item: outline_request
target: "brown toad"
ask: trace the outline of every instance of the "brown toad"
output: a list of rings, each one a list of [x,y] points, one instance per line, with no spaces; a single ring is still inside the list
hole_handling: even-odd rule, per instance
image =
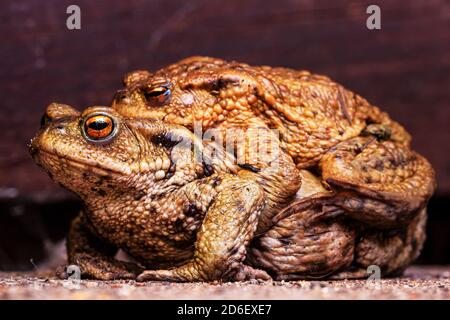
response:
[[[204,149],[203,142],[183,127],[152,120],[125,118],[109,108],[99,107],[88,108],[81,114],[72,108],[64,105],[53,104],[48,107],[41,130],[31,144],[31,151],[35,159],[58,182],[81,197],[85,204],[85,209],[73,223],[68,239],[69,262],[80,265],[83,275],[100,279],[133,278],[144,268],[137,280],[203,281],[221,280],[269,279],[267,272],[277,279],[309,278],[329,275],[335,277],[364,277],[367,265],[378,264],[386,275],[401,270],[417,256],[424,239],[425,212],[423,208],[410,219],[389,227],[377,220],[380,210],[385,210],[386,215],[392,214],[394,205],[368,195],[364,197],[350,190],[336,191],[326,190],[319,179],[304,169],[297,172],[302,186],[288,207],[276,213],[266,231],[258,231],[258,225],[274,208],[267,204],[270,196],[276,202],[276,195],[263,190],[260,182],[271,181],[272,168],[268,166],[256,172],[238,169],[233,158],[225,154],[212,157]],[[337,148],[328,154],[326,161],[333,163],[351,155],[348,149]],[[137,260],[140,265],[118,261],[114,257],[120,247]],[[351,211],[358,201],[361,212]],[[396,161],[409,162],[400,157]],[[202,157],[195,155],[197,149]]]
[[[220,134],[220,140],[241,146],[247,143],[242,138],[242,132],[255,128],[267,130],[269,136],[276,132],[282,150],[295,164],[298,169],[311,169],[319,174],[326,185],[333,190],[357,193],[357,198],[371,198],[383,202],[390,208],[389,212],[379,210],[373,215],[362,210],[360,202],[346,203],[349,211],[356,212],[363,219],[381,225],[397,225],[424,207],[434,190],[435,184],[434,172],[425,158],[410,150],[410,136],[401,126],[364,99],[326,77],[285,68],[256,67],[241,63],[206,57],[191,57],[152,73],[145,71],[132,72],[124,78],[125,88],[116,93],[112,105],[121,115],[138,118],[158,119],[167,123],[183,125],[194,131],[199,125],[202,132],[213,128]],[[266,188],[266,191],[287,196],[295,194],[297,188],[290,188],[292,181],[279,184],[276,191]],[[263,157],[254,160],[244,155],[245,163],[249,162],[257,168],[279,164]],[[241,152],[247,155],[255,146],[246,144]],[[292,168],[273,171],[285,176],[285,171]]]
[[[277,215],[297,196],[297,200],[304,200],[296,191],[300,183],[294,178],[287,180],[288,176],[303,175],[289,165],[291,160],[298,170],[307,170],[317,175],[325,188],[333,194],[332,204],[344,212],[346,216],[358,221],[366,228],[376,228],[384,231],[405,227],[423,211],[435,188],[434,170],[424,158],[410,149],[410,136],[401,126],[363,98],[326,77],[292,69],[263,66],[252,66],[242,63],[206,57],[190,57],[152,73],[145,71],[137,71],[124,76],[125,88],[116,93],[111,106],[123,115],[137,118],[158,119],[167,123],[183,125],[193,131],[205,132],[211,129],[216,129],[216,141],[234,144],[244,156],[240,166],[253,169],[267,195],[267,214],[262,216],[258,228],[258,235],[272,227]],[[242,133],[250,131],[255,128],[262,129],[257,132],[272,139],[275,131],[280,144],[282,162],[273,161],[272,157],[261,156],[256,159],[249,156],[255,147]],[[395,267],[385,267],[385,273],[390,273]],[[271,253],[270,248],[264,248]]]
[[[69,106],[53,104],[48,107],[41,130],[31,143],[30,150],[36,162],[46,170],[54,180],[75,193],[84,201],[85,208],[72,225],[67,242],[69,262],[80,267],[83,275],[100,279],[135,278],[141,267],[160,270],[148,270],[139,275],[138,280],[150,278],[180,281],[193,281],[223,279],[271,279],[267,273],[243,264],[248,244],[252,238],[265,204],[265,195],[260,186],[252,180],[251,173],[237,175],[235,166],[226,155],[209,158],[203,147],[187,129],[153,121],[139,121],[123,118],[110,108],[100,107],[90,107],[81,114]],[[138,261],[140,265],[118,261],[113,258],[120,247]]]

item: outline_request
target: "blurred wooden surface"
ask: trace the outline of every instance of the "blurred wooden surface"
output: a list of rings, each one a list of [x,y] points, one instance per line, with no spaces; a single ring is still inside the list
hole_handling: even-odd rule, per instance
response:
[[[3,0],[0,4],[0,90],[1,94],[0,133],[0,199],[20,197],[41,201],[65,199],[68,195],[51,181],[41,169],[35,166],[28,155],[26,145],[37,129],[40,117],[46,107],[51,101],[63,102],[81,108],[91,105],[108,104],[114,91],[121,86],[122,75],[128,71],[141,68],[153,70],[189,55],[208,55],[251,63],[305,69],[328,75],[387,111],[413,134],[415,148],[432,162],[438,174],[440,195],[450,195],[450,57],[450,2],[445,0],[387,1],[381,4],[382,30],[370,31],[366,28],[366,8],[373,1],[289,0],[268,1],[164,0],[93,1],[83,0],[75,1],[81,8],[82,30],[70,32],[66,27],[66,8],[74,1],[58,0]]]

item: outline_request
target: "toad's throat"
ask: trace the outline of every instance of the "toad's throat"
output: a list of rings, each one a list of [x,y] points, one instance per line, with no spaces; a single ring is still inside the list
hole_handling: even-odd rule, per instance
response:
[[[58,163],[62,164],[66,164],[73,168],[87,172],[91,172],[97,175],[104,176],[118,175],[122,176],[130,174],[129,169],[123,170],[122,171],[114,168],[109,167],[101,166],[95,161],[76,159],[68,155],[63,155],[41,149],[37,153],[33,155],[34,160],[38,163],[42,163],[41,159],[45,159],[47,157]]]

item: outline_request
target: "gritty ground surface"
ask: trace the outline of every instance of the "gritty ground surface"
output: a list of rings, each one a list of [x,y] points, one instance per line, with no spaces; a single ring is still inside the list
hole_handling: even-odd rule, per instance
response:
[[[409,299],[450,299],[450,266],[445,267],[412,267],[407,270],[403,277],[381,280],[377,282],[362,280],[328,281],[308,281],[257,283],[231,283],[217,284],[195,283],[175,283],[159,282],[137,283],[133,281],[106,281],[82,280],[78,289],[70,287],[71,283],[56,279],[51,273],[0,273],[0,299]]]

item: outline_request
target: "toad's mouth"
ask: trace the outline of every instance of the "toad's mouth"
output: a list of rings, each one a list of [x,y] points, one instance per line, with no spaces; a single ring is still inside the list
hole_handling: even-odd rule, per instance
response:
[[[81,159],[76,159],[68,155],[63,155],[43,149],[39,149],[39,150],[31,152],[33,158],[36,163],[46,168],[51,171],[52,165],[47,165],[42,162],[49,162],[45,160],[47,158],[61,165],[67,165],[75,169],[86,172],[91,172],[97,175],[107,177],[105,176],[118,175],[122,176],[129,174],[128,170],[119,169],[108,167],[101,165],[95,160]]]

